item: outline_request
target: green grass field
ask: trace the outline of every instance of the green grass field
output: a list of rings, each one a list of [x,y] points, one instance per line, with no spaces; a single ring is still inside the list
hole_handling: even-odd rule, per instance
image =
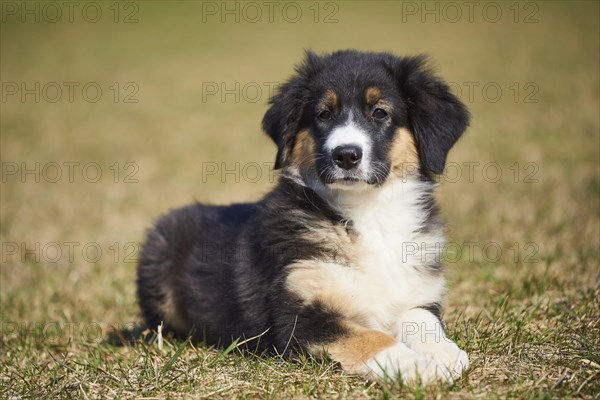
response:
[[[0,397],[5,398],[468,398],[598,398],[600,394],[600,98],[599,2],[475,2],[471,13],[463,3],[371,1],[274,3],[271,14],[265,3],[144,1],[119,3],[101,1],[70,6],[57,2],[0,2],[1,146],[1,304]],[[152,340],[118,348],[104,341],[114,329],[130,329],[140,322],[135,292],[135,261],[144,232],[161,213],[194,200],[217,203],[257,200],[274,185],[270,171],[276,148],[259,130],[271,86],[288,78],[306,48],[321,52],[347,48],[403,54],[427,53],[473,114],[472,125],[451,153],[448,174],[441,179],[439,198],[448,227],[447,272],[449,287],[444,313],[450,336],[470,354],[471,367],[467,375],[453,385],[410,388],[397,385],[382,386],[343,374],[335,364],[307,358],[295,362],[200,347],[166,338],[162,349]]]

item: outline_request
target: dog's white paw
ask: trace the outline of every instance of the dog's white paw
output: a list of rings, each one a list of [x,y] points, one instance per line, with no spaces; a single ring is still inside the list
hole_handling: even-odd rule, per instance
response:
[[[462,373],[468,369],[469,364],[469,360],[466,352],[460,349],[455,343],[448,339],[446,339],[438,343],[428,343],[418,349],[414,349],[419,353],[431,357],[455,379],[461,376]]]
[[[468,369],[469,365],[469,360],[466,352],[462,350],[454,343],[452,343],[452,346],[447,346],[441,351],[440,351],[434,355],[434,359],[439,363],[448,369],[454,378],[458,378],[462,373]]]
[[[398,331],[398,340],[407,345],[408,348],[419,354],[433,358],[441,368],[454,379],[458,378],[469,367],[469,360],[467,354],[455,343],[446,336],[440,319],[429,311],[419,308],[414,308],[404,313],[399,320]]]
[[[393,380],[400,379],[405,383],[410,385],[415,383],[428,384],[436,381],[453,382],[453,377],[447,368],[440,364],[431,356],[417,353],[409,349],[403,344],[399,344],[382,351],[367,363],[369,370],[369,374],[373,377],[380,380],[391,379]]]

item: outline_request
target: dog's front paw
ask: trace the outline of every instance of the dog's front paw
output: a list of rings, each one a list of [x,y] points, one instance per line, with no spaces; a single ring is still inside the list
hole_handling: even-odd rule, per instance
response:
[[[431,357],[455,379],[461,376],[462,373],[468,369],[469,364],[469,360],[466,352],[460,349],[455,343],[448,339],[446,339],[438,343],[428,343],[428,345],[415,350],[423,355]]]
[[[379,380],[391,379],[393,380],[400,379],[406,384],[412,385],[417,383],[426,384],[432,383],[436,381],[449,382],[453,382],[453,377],[446,367],[440,364],[432,356],[420,354],[408,348],[403,344],[398,344],[382,351],[367,363],[370,377]]]

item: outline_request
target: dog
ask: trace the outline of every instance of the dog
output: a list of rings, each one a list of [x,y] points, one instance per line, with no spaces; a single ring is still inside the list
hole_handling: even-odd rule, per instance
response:
[[[340,364],[344,371],[376,381],[399,380],[409,383],[452,382],[468,368],[468,355],[447,337],[439,315],[445,287],[440,258],[444,241],[443,227],[433,195],[437,176],[443,172],[447,154],[468,126],[469,113],[465,106],[431,70],[426,56],[398,57],[388,53],[371,53],[348,50],[319,55],[308,51],[292,77],[274,94],[261,125],[277,146],[275,167],[279,172],[276,187],[257,203],[219,206],[196,204],[174,210],[161,217],[148,233],[139,258],[137,284],[139,301],[145,322],[154,329],[162,323],[165,331],[210,345],[223,346],[242,340],[255,351],[269,351],[288,357],[300,353],[329,358]]]

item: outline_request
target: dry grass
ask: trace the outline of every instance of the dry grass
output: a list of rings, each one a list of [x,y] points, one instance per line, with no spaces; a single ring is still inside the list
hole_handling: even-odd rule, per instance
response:
[[[515,23],[511,3],[499,3],[504,15],[498,23],[485,22],[478,7],[471,24],[466,13],[457,24],[407,15],[401,2],[339,2],[336,24],[314,23],[309,3],[301,3],[305,17],[295,25],[276,16],[275,22],[239,23],[202,22],[202,2],[138,2],[137,24],[114,23],[109,1],[99,3],[104,15],[97,24],[87,23],[76,13],[74,23],[23,23],[2,9],[0,62],[4,96],[7,82],[26,83],[98,82],[104,97],[95,104],[84,101],[79,90],[71,103],[66,95],[57,103],[9,97],[1,103],[1,159],[3,167],[0,238],[2,246],[0,277],[1,301],[0,398],[112,397],[275,398],[505,398],[598,398],[600,391],[600,298],[599,53],[599,3],[552,2],[538,4],[537,24]],[[167,340],[162,351],[152,339],[121,348],[103,342],[113,327],[130,327],[140,320],[135,297],[135,246],[153,219],[166,210],[194,200],[221,202],[256,200],[271,187],[266,165],[274,160],[274,146],[260,133],[259,122],[266,108],[266,83],[284,81],[305,47],[324,52],[341,48],[388,50],[399,54],[430,53],[446,80],[458,83],[475,119],[449,160],[462,166],[462,179],[442,183],[439,197],[449,224],[449,238],[462,251],[447,262],[450,285],[445,313],[451,335],[469,352],[473,367],[456,385],[411,389],[399,386],[381,387],[344,374],[332,363],[308,358],[291,364],[279,359],[242,354],[234,348],[224,352]],[[203,82],[256,83],[265,91],[257,102],[210,97],[203,102]],[[55,183],[5,174],[10,165],[33,167],[37,161],[43,167],[55,161],[63,166],[63,177]],[[261,164],[263,178],[253,183],[241,176],[205,176],[210,162],[233,168],[236,162]],[[71,184],[64,162],[98,163],[103,174],[97,183],[85,182],[78,166]],[[136,83],[138,103],[113,102],[109,86],[118,81],[122,101],[126,82]],[[489,81],[501,86],[503,97],[495,103],[485,99],[481,89]],[[500,167],[503,176],[495,183],[482,170],[489,161]],[[478,162],[472,181],[467,175],[467,162]],[[532,88],[538,87],[534,103],[524,102]],[[124,183],[124,177],[133,169],[137,183]],[[469,100],[468,81],[480,84]],[[520,20],[531,11],[520,2]],[[116,184],[112,167],[116,162],[120,171]],[[93,255],[95,243],[103,250],[100,258]],[[526,174],[533,171],[536,182],[525,182]],[[501,257],[483,250],[502,249]],[[64,253],[55,263],[57,247]],[[515,181],[515,162],[520,173]]]

